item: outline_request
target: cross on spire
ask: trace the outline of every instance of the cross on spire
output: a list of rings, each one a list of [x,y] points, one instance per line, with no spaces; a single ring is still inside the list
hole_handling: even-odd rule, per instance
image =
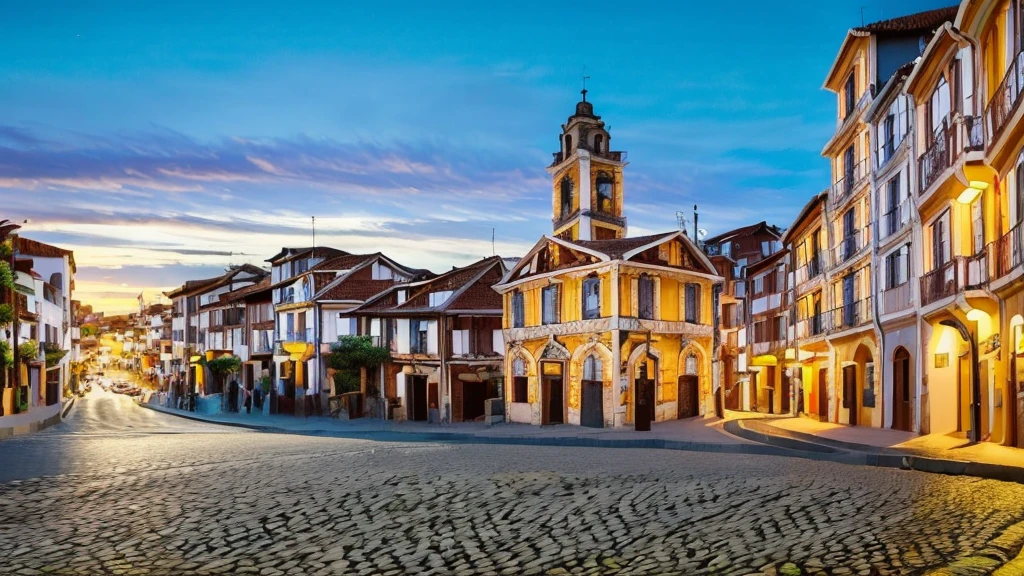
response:
[[[583,77],[582,75],[583,89],[581,90],[582,98],[583,102],[586,102],[586,95],[588,91],[586,88],[586,81],[591,77],[585,73],[587,72],[584,67]]]

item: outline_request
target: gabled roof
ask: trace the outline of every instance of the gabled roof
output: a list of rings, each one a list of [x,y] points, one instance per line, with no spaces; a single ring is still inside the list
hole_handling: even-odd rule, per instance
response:
[[[325,302],[336,301],[364,301],[398,283],[393,279],[387,280],[357,279],[355,274],[376,262],[381,262],[398,272],[408,276],[414,282],[436,276],[428,270],[410,268],[397,263],[379,252],[374,254],[341,256],[321,264],[326,268],[334,266],[339,270],[345,270],[344,274],[335,276],[331,281],[322,284],[318,281],[314,285],[317,291],[314,300]],[[314,270],[320,268],[319,264]]]
[[[223,275],[213,278],[188,281],[180,287],[174,290],[163,293],[169,298],[192,295],[198,292],[213,289],[229,282],[240,273],[244,272],[258,276],[262,279],[268,273],[261,268],[250,264],[242,264],[226,271]]]
[[[257,283],[220,295],[218,304],[234,302],[242,300],[247,296],[263,290],[269,289],[270,285],[270,281],[269,276],[266,276]]]
[[[26,238],[22,236],[17,236],[17,252],[22,255],[49,258],[62,258],[66,256],[69,258],[69,265],[72,272],[77,272],[74,258],[73,251],[61,248],[48,244]]]
[[[788,250],[783,249],[765,258],[747,266],[746,271],[747,277],[751,278],[755,275],[763,270],[771,268],[788,253]]]
[[[316,247],[292,248],[287,247],[283,247],[279,253],[264,261],[274,263],[279,261],[298,257],[312,253],[315,249],[317,257],[323,257],[327,259],[337,256],[347,255],[349,252],[329,247],[321,247]]]
[[[393,315],[400,314],[439,313],[449,310],[462,310],[471,309],[490,310],[501,309],[501,297],[489,287],[506,273],[501,256],[492,256],[461,268],[456,268],[435,278],[420,282],[395,286],[375,296],[353,311],[363,313],[389,314]],[[430,306],[429,299],[430,293],[452,291],[452,295],[441,304],[436,306]],[[484,301],[485,296],[482,290],[470,290],[480,282],[493,296],[493,301]],[[398,290],[409,290],[409,295],[405,302],[398,304],[396,294]]]
[[[881,35],[892,34],[901,34],[932,31],[947,21],[953,22],[959,9],[959,4],[952,6],[930,10],[880,21],[854,28],[858,31]]]
[[[741,236],[748,236],[762,230],[779,238],[780,235],[773,226],[769,226],[765,220],[758,223],[742,227],[726,232],[704,240],[705,244],[715,244],[734,237]]]

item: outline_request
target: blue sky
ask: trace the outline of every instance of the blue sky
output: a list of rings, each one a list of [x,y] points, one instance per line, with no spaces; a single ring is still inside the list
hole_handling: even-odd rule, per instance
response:
[[[944,0],[792,2],[517,2],[513,3],[335,2],[213,3],[19,2],[6,7],[0,34],[0,217],[30,219],[24,234],[74,249],[79,266],[77,285],[80,298],[109,310],[129,308],[140,291],[150,294],[244,261],[259,263],[285,245],[309,245],[309,216],[317,215],[317,243],[356,252],[383,251],[407,265],[441,270],[491,254],[491,229],[500,255],[519,256],[550,228],[550,188],[545,170],[558,144],[559,129],[579,99],[580,77],[586,67],[590,100],[611,129],[613,149],[627,150],[626,203],[631,235],[673,230],[676,211],[700,205],[701,225],[712,234],[764,219],[785,227],[810,195],[829,186],[828,162],[819,153],[835,125],[835,98],[820,87],[848,28],[872,21],[950,4]]]

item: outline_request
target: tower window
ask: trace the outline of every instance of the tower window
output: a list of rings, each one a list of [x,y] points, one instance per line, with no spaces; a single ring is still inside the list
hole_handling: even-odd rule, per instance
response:
[[[597,134],[594,138],[594,151],[598,153],[603,152],[602,145],[603,147],[603,135]]]
[[[568,158],[572,153],[572,135],[565,135],[565,157]]]
[[[614,212],[612,197],[613,183],[613,179],[610,174],[601,171],[596,178],[597,206],[598,211],[609,214]]]
[[[573,211],[573,181],[568,175],[563,177],[560,183],[561,203],[561,213],[563,218]]]

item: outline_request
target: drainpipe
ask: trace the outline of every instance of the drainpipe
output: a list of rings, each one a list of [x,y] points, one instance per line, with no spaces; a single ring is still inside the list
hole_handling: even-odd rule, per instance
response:
[[[439,388],[445,392],[444,411],[440,421],[444,424],[448,424],[452,421],[450,376],[448,372],[446,337],[447,333],[446,319],[443,312],[438,314],[437,329],[437,344],[439,360]]]
[[[314,382],[316,388],[315,393],[321,397],[322,385],[322,380],[324,371],[322,367],[321,347],[322,333],[322,324],[321,320],[322,312],[321,303],[314,301],[314,305],[313,309],[314,313],[314,327],[313,344],[315,348],[316,368],[316,374]],[[317,405],[320,405],[318,400]]]
[[[881,308],[878,285],[878,276],[879,226],[881,219],[877,217],[877,211],[882,202],[875,202],[878,191],[877,178],[874,170],[872,170],[871,183],[872,193],[869,198],[869,209],[875,228],[872,240],[872,251],[871,255],[872,271],[870,275],[870,292],[873,296],[872,303],[872,321],[875,332],[880,345],[878,352],[879,358],[876,364],[877,379],[881,382],[882,399],[875,398],[876,403],[881,403],[880,428],[886,428],[885,423],[886,404],[885,399],[885,371],[886,359],[885,334],[882,328],[880,317]],[[877,129],[873,122],[869,131],[874,141],[878,141]],[[898,94],[897,98],[903,96]]]
[[[910,271],[917,269],[923,271],[923,233],[917,199],[918,178],[916,156],[916,113],[911,117],[914,121],[908,127],[908,137],[911,152],[908,164],[908,182],[911,213],[910,218],[912,245],[917,247],[907,256],[913,266]],[[921,305],[920,281],[918,277],[911,287],[911,296],[915,304],[917,351],[915,355],[915,426],[911,426],[919,434],[923,432],[922,417],[922,406],[924,360],[927,353],[927,344],[923,338],[923,318],[920,313]],[[905,94],[908,101],[908,110],[916,110],[916,103],[912,94]],[[908,283],[914,277],[912,273],[908,273]]]

